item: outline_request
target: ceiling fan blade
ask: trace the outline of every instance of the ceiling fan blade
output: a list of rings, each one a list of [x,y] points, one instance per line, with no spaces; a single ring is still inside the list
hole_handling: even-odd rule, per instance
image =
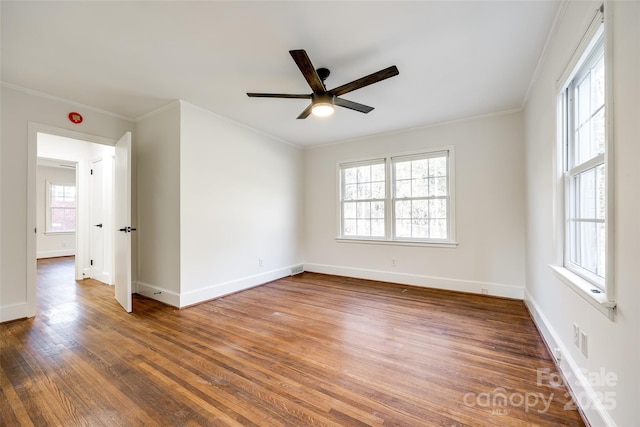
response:
[[[334,98],[334,104],[343,107],[364,113],[368,113],[375,108],[362,104],[347,100],[340,98]]]
[[[397,75],[400,73],[395,65],[379,71],[338,87],[329,91],[332,95],[339,96],[383,80]]]
[[[314,93],[324,93],[326,90],[322,81],[318,75],[305,50],[291,50],[289,52]]]
[[[308,117],[311,113],[314,105],[312,102],[297,118],[298,119],[304,119]]]
[[[277,98],[284,98],[305,99],[310,99],[312,95],[292,94],[288,94],[266,93],[248,93],[246,94],[250,97],[254,97]]]

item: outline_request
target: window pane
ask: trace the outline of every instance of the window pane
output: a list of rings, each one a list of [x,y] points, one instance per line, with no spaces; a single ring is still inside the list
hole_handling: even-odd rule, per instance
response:
[[[428,170],[429,160],[427,159],[423,159],[419,160],[411,161],[411,175],[413,179],[427,178],[428,174]]]
[[[385,183],[384,181],[382,182],[373,182],[372,185],[371,198],[374,199],[384,199],[385,197]]]
[[[410,237],[417,238],[429,238],[428,220],[415,220],[415,218],[412,222],[412,236]]]
[[[357,218],[367,218],[367,219],[371,217],[370,212],[370,202],[358,202],[357,205],[357,215],[356,213]]]
[[[575,177],[578,193],[576,218],[583,218],[594,219],[596,216],[596,196],[595,191],[596,187],[595,182],[595,168],[584,172]]]
[[[403,179],[410,179],[411,177],[411,162],[399,162],[395,163],[395,178],[396,180]]]
[[[396,201],[395,204],[395,214],[396,218],[401,219],[407,219],[411,218],[411,201]]]
[[[432,220],[429,222],[430,238],[437,239],[446,239],[447,235],[446,220],[442,219]]]
[[[367,182],[362,184],[357,184],[357,198],[361,200],[362,199],[370,199],[371,197],[371,183]]]
[[[397,220],[396,221],[396,236],[399,237],[411,237],[411,220],[407,219],[399,219]]]
[[[385,233],[384,220],[380,219],[375,219],[371,220],[371,236],[376,237],[384,237]]]
[[[384,219],[384,202],[372,202],[371,205],[371,217],[373,218],[377,218]]]
[[[376,164],[371,166],[371,180],[373,181],[384,182],[385,180],[385,165],[383,164]]]
[[[605,145],[605,120],[604,109],[602,109],[596,113],[591,121],[591,130],[590,134],[592,138],[591,145],[590,149],[591,149],[589,158],[592,158],[599,154],[604,153]]]
[[[429,200],[413,200],[412,205],[411,217],[414,219],[424,219],[429,217]]]
[[[345,185],[343,199],[346,200],[355,200],[357,197],[357,185],[355,184],[351,184],[349,185]]]
[[[429,200],[429,217],[432,219],[446,219],[446,199],[438,199],[434,200]]]
[[[350,202],[343,204],[343,217],[346,219],[352,219],[356,217],[356,203]]]
[[[344,169],[344,180],[345,184],[352,184],[357,182],[357,177],[356,168],[347,168],[349,169]]]
[[[437,197],[442,196],[447,196],[447,177],[441,178],[429,178],[429,196],[433,196]]]
[[[592,81],[591,88],[592,92],[591,97],[592,103],[591,110],[595,111],[604,105],[605,99],[605,78],[604,55],[596,62],[591,72],[591,77]]]
[[[596,195],[596,218],[604,220],[605,218],[605,210],[606,206],[605,193],[605,170],[604,165],[601,165],[596,168],[596,189],[595,187]]]
[[[414,179],[411,181],[412,185],[412,189],[411,193],[412,197],[425,197],[429,195],[429,179]]]
[[[357,179],[359,183],[364,182],[370,182],[371,180],[371,166],[367,165],[368,166],[362,166],[357,168]]]
[[[358,219],[357,222],[357,235],[362,236],[368,236],[372,235],[370,230],[371,224],[369,219]]]
[[[395,197],[398,198],[406,198],[411,197],[411,180],[397,180],[395,184]]]
[[[431,177],[447,176],[446,165],[446,157],[439,157],[437,158],[433,158],[429,159],[429,172],[428,176]]]
[[[344,222],[344,227],[343,231],[344,235],[349,236],[355,236],[356,234],[356,220],[352,219],[345,219]]]

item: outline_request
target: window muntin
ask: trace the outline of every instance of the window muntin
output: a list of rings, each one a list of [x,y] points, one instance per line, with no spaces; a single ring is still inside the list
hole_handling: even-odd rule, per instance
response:
[[[390,156],[380,159],[339,165],[340,191],[340,237],[345,239],[382,240],[386,241],[436,243],[452,243],[451,184],[450,152],[452,148],[399,156]]]
[[[565,141],[565,257],[564,266],[604,290],[606,274],[606,247],[607,195],[605,154],[606,148],[605,117],[605,79],[604,42],[602,32],[583,64],[579,67],[564,92]]]
[[[47,182],[46,233],[67,232],[75,232],[76,226],[76,188],[75,184],[68,184],[51,182]]]

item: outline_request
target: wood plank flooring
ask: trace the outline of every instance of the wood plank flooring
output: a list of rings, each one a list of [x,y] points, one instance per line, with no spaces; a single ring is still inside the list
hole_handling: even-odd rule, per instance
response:
[[[134,296],[134,312],[126,315],[113,298],[113,288],[91,280],[73,281],[73,257],[40,261],[38,271],[38,316],[0,325],[0,425],[5,426],[197,426],[583,426],[565,387],[548,380],[557,370],[522,302],[309,273],[284,279],[180,311],[144,297]]]

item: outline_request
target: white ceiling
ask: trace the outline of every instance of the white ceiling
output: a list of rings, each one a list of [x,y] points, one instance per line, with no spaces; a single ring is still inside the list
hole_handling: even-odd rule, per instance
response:
[[[309,146],[451,120],[521,108],[560,3],[556,1],[475,1],[307,1],[113,2],[1,1],[1,81],[136,119],[179,98],[296,145]],[[330,89],[395,64],[400,75],[342,96],[346,99],[376,107],[370,114],[364,114],[341,108],[328,119],[311,118],[296,120],[308,100],[248,98],[245,92],[311,93],[308,85],[287,51],[305,48],[315,67],[328,67],[332,72],[325,85]]]

